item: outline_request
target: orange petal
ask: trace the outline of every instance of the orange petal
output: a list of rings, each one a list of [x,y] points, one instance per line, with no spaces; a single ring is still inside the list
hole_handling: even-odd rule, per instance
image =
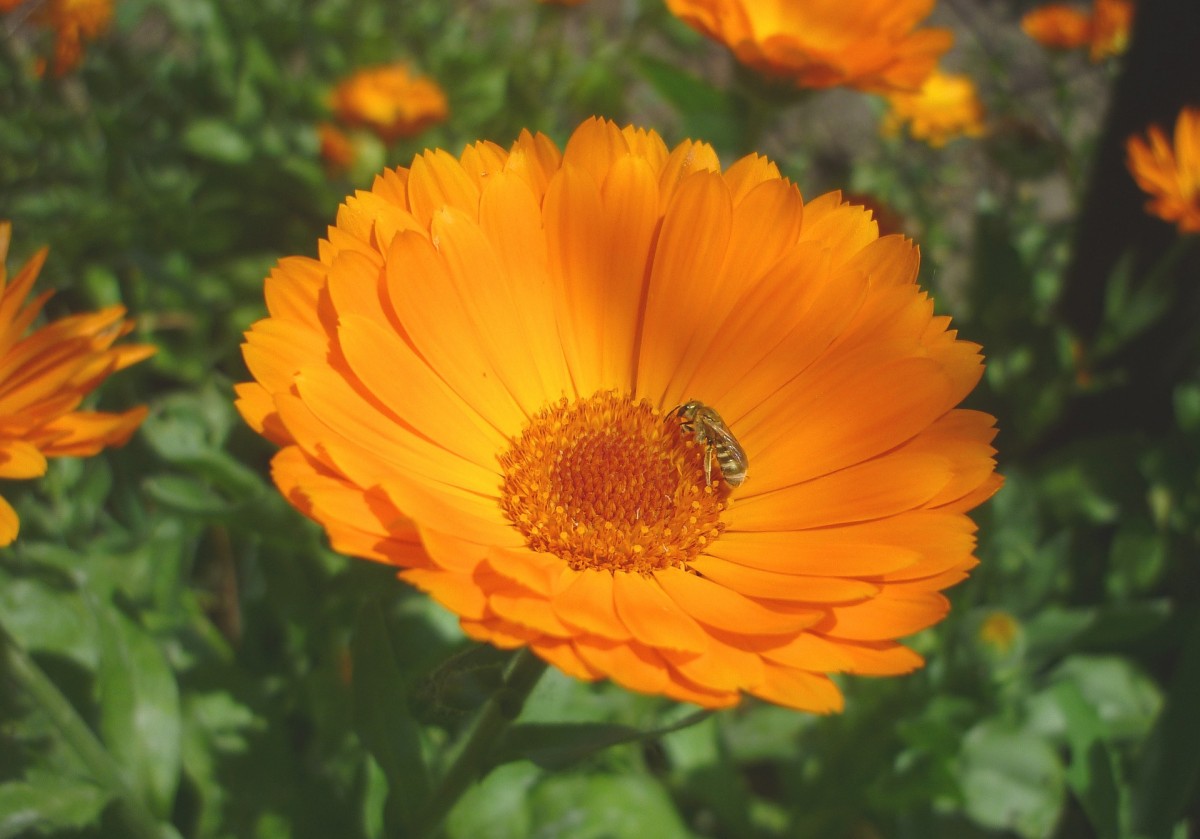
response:
[[[579,637],[574,640],[574,646],[580,658],[589,666],[629,689],[652,694],[661,694],[669,681],[666,663],[659,653],[636,642],[613,642],[591,637]]]
[[[949,603],[942,594],[901,585],[889,585],[875,598],[864,603],[831,609],[832,623],[827,627],[823,625],[820,631],[831,638],[861,641],[889,640],[912,634],[933,624],[943,618],[949,609]]]
[[[890,454],[787,489],[739,499],[726,514],[726,524],[732,530],[796,530],[857,522],[890,516],[920,507],[947,485],[953,475],[950,461],[935,455],[911,454]],[[749,490],[753,477],[752,472],[745,486]]]
[[[635,639],[651,647],[697,653],[705,651],[709,645],[710,639],[691,617],[682,610],[660,587],[654,576],[649,577],[636,573],[616,573],[613,580],[613,590],[616,612]]]
[[[736,564],[715,557],[700,555],[688,564],[706,578],[749,597],[816,603],[854,602],[866,599],[878,593],[878,586],[859,580],[833,576],[809,576],[760,570]]]
[[[0,441],[0,478],[13,479],[26,479],[39,477],[45,474],[48,464],[44,455],[36,446],[21,440],[12,439]]]
[[[5,498],[0,497],[0,547],[4,547],[12,543],[16,538],[19,532],[19,519],[15,511]]]
[[[506,386],[485,341],[477,340],[486,315],[480,311],[477,302],[462,297],[466,290],[455,287],[456,278],[431,242],[419,234],[407,232],[395,236],[388,254],[386,272],[388,294],[393,307],[417,352],[466,403],[470,405],[505,436],[518,433],[527,418],[517,399]],[[475,279],[480,283],[494,281],[495,277],[481,276]],[[505,371],[506,377],[530,371]]]
[[[695,575],[675,569],[667,569],[655,573],[655,578],[662,588],[687,615],[708,626],[749,635],[767,635],[790,634],[811,626],[821,620],[824,615],[822,611],[801,609],[788,611],[771,609],[723,586]]]
[[[729,241],[733,203],[724,180],[717,174],[695,173],[681,182],[667,208],[654,257],[646,299],[643,330],[639,348],[636,395],[647,398],[655,405],[664,405],[680,364],[698,338],[706,333],[711,321],[710,308],[716,292],[714,267],[722,264]]]
[[[775,703],[800,710],[823,714],[843,711],[844,700],[840,691],[828,677],[764,661],[764,680],[750,691],[754,695]]]
[[[552,603],[558,616],[565,622],[602,638],[614,641],[626,641],[633,637],[628,628],[617,615],[613,591],[613,573],[607,570],[591,570],[577,571],[564,567],[555,585],[555,591]]]

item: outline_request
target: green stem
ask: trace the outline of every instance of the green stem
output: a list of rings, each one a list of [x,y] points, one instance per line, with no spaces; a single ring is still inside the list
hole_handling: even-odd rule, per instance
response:
[[[64,740],[77,754],[89,772],[93,780],[115,798],[119,815],[129,836],[135,839],[162,839],[169,835],[135,792],[109,753],[53,682],[0,624],[0,667],[18,683],[34,701],[38,709],[45,713]]]
[[[423,839],[437,835],[445,818],[461,796],[481,775],[494,744],[507,727],[519,714],[526,700],[546,668],[546,664],[524,648],[515,657],[509,668],[502,686],[490,697],[472,726],[459,740],[458,752],[450,766],[441,779],[428,802],[416,819],[414,835]]]

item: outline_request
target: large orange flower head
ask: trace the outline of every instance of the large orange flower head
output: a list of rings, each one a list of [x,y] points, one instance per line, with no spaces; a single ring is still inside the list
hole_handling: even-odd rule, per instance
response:
[[[906,125],[910,135],[935,147],[941,147],[951,140],[960,137],[978,137],[984,133],[984,110],[973,81],[968,76],[935,71],[916,93],[894,93],[887,96],[889,110],[882,127],[884,134],[895,135]]]
[[[526,647],[569,674],[714,707],[734,704],[744,692],[797,708],[829,713],[842,705],[829,673],[899,674],[919,666],[921,658],[894,640],[936,623],[948,610],[941,592],[973,567],[973,524],[964,514],[995,491],[991,416],[955,407],[981,378],[979,346],[959,340],[917,285],[918,250],[902,236],[879,237],[869,213],[831,193],[808,203],[768,160],[750,155],[723,171],[711,146],[689,141],[669,150],[656,133],[591,119],[578,127],[562,152],[545,136],[523,133],[510,149],[481,141],[455,156],[429,151],[346,200],[316,258],[284,258],[266,281],[268,316],[249,331],[243,353],[255,381],[238,387],[240,410],[251,425],[282,447],[272,463],[275,482],[289,500],[323,526],[338,551],[398,565],[402,576],[458,615],[466,634],[504,648]]]
[[[360,70],[340,82],[331,94],[331,104],[337,118],[346,124],[366,127],[388,142],[418,134],[430,126],[445,120],[448,114],[447,100],[441,88],[431,79],[413,74],[405,63],[397,63]]]
[[[1127,140],[1127,165],[1139,187],[1152,197],[1145,206],[1148,212],[1176,225],[1180,233],[1200,233],[1200,107],[1187,107],[1179,113],[1175,126],[1173,147],[1162,128],[1156,125],[1149,127],[1146,138],[1134,136]]]
[[[785,79],[802,88],[825,88],[844,85],[866,91],[916,90],[935,67],[940,56],[950,48],[953,38],[949,30],[916,27],[933,9],[934,0],[747,0],[667,0],[668,8],[691,27],[732,49],[739,61],[767,75]]]
[[[94,455],[104,448],[125,443],[147,414],[145,406],[118,413],[78,410],[84,398],[111,374],[153,354],[155,348],[145,345],[114,346],[115,341],[133,328],[122,306],[111,306],[95,313],[68,316],[30,332],[30,328],[51,292],[27,299],[47,253],[43,248],[8,281],[5,266],[12,226],[6,222],[0,223],[0,479],[34,478],[46,473],[48,457]],[[0,546],[11,544],[18,534],[19,522],[14,509],[0,497]]]

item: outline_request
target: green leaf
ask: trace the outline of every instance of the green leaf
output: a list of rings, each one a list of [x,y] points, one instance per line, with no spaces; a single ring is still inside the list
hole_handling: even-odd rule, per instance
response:
[[[181,721],[178,688],[172,671],[153,637],[122,613],[111,607],[92,600],[93,610],[98,617],[101,654],[97,675],[97,685],[102,739],[113,757],[132,780],[135,788],[156,815],[163,818],[171,812],[181,767]]]
[[[569,836],[574,839],[689,839],[692,835],[685,826],[666,791],[654,777],[631,774],[626,775],[552,776],[536,786],[528,798],[534,829],[529,835],[541,839]]]
[[[1200,432],[1200,384],[1186,382],[1177,386],[1173,395],[1174,409],[1176,420],[1181,430],[1189,434],[1195,434]]]
[[[1027,839],[1040,839],[1051,836],[1062,809],[1065,795],[1064,770],[1054,750],[1042,739],[1033,734],[996,721],[987,721],[974,727],[965,737],[961,755],[962,766],[960,777],[967,815],[980,825],[991,829],[1010,830]]]
[[[561,769],[572,765],[595,753],[616,745],[656,739],[664,735],[693,725],[708,717],[709,712],[701,711],[690,715],[677,723],[646,731],[622,725],[599,723],[523,723],[510,727],[497,748],[493,766],[517,760],[527,759],[546,769]]]
[[[1149,729],[1161,707],[1162,698],[1156,685],[1132,665],[1128,659],[1115,656],[1097,656],[1075,655],[1068,658],[1055,672],[1052,677],[1055,682],[1067,681],[1074,684],[1104,724],[1107,739],[1142,737]]]
[[[528,839],[532,836],[529,791],[543,773],[530,763],[512,763],[496,769],[464,794],[447,818],[446,829],[448,836],[452,839]]]
[[[229,512],[234,506],[219,494],[209,485],[190,477],[178,475],[154,475],[143,480],[143,488],[147,497],[173,510],[198,516],[221,516]]]
[[[1108,728],[1076,684],[1069,682],[1059,682],[1051,691],[1066,720],[1068,741],[1071,749],[1071,759],[1065,774],[1067,782],[1079,801],[1096,831],[1097,839],[1117,839],[1122,835],[1121,796],[1117,780],[1118,770],[1114,755],[1105,742],[1109,733]]]
[[[86,780],[38,773],[30,775],[25,781],[0,784],[0,839],[12,839],[30,836],[35,833],[47,833],[80,828],[96,822],[111,796],[102,789]]]
[[[1193,613],[1191,628],[1187,635],[1163,709],[1147,741],[1134,786],[1133,807],[1135,830],[1149,837],[1170,837],[1172,827],[1189,807],[1200,779],[1200,727],[1196,723],[1196,709],[1200,707],[1200,618]]]
[[[429,795],[429,780],[422,751],[419,726],[407,710],[408,690],[396,662],[396,656],[379,602],[371,602],[359,609],[352,641],[354,728],[363,744],[383,769],[389,783],[388,820],[398,819],[403,827],[408,827]],[[393,833],[397,825],[390,825]]]
[[[250,160],[254,151],[253,147],[233,125],[222,120],[207,118],[200,118],[189,124],[183,133],[183,146],[197,156],[220,163],[232,165],[244,164]]]
[[[4,625],[23,646],[31,651],[54,653],[72,659],[90,671],[99,659],[94,618],[82,606],[78,593],[73,590],[52,587],[37,579],[8,577],[0,568],[0,614],[4,614]],[[78,553],[65,551],[74,563],[78,563]]]

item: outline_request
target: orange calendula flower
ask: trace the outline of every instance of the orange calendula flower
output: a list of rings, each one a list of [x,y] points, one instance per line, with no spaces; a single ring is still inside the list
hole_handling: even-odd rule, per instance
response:
[[[331,96],[331,104],[337,118],[346,124],[363,126],[374,132],[386,142],[418,134],[430,126],[446,119],[448,112],[447,100],[441,88],[431,79],[414,75],[404,63],[399,63],[360,70],[338,84]]]
[[[1122,53],[1126,50],[1134,13],[1134,5],[1132,0],[1095,0],[1093,15],[1091,40],[1089,50],[1091,60],[1095,62]]]
[[[767,75],[787,79],[803,89],[847,86],[866,91],[916,90],[935,67],[939,57],[951,47],[953,38],[949,29],[916,28],[931,12],[935,0],[861,0],[855,3],[826,0],[666,0],[670,10],[692,28],[732,49],[739,61]]]
[[[881,128],[886,135],[896,135],[904,125],[913,138],[924,141],[934,147],[944,146],[948,141],[962,136],[977,137],[984,133],[984,111],[973,81],[965,75],[943,73],[936,70],[916,93],[893,93],[886,96],[890,109]]]
[[[1200,107],[1187,107],[1180,112],[1175,125],[1173,147],[1162,128],[1156,125],[1150,127],[1145,138],[1134,136],[1127,140],[1127,165],[1139,187],[1152,197],[1146,204],[1146,210],[1164,220],[1176,224],[1180,233],[1200,233]]]
[[[1121,53],[1126,48],[1133,15],[1133,3],[1129,0],[1096,0],[1092,10],[1086,12],[1072,5],[1052,4],[1032,10],[1023,16],[1021,22],[1022,29],[1030,38],[1051,49],[1070,50],[1088,46],[1091,60],[1096,61]]]
[[[269,316],[249,330],[243,354],[255,381],[238,386],[239,408],[250,425],[282,447],[273,462],[273,479],[290,502],[324,526],[336,550],[402,567],[400,575],[457,614],[467,635],[503,648],[526,647],[573,677],[610,678],[631,689],[714,707],[733,705],[743,693],[797,708],[831,713],[843,703],[829,673],[901,674],[920,666],[921,658],[895,640],[939,621],[949,606],[941,592],[973,568],[974,526],[965,513],[996,491],[992,416],[956,407],[983,372],[978,345],[959,341],[916,283],[918,252],[903,236],[879,237],[869,212],[830,193],[807,203],[771,162],[752,154],[723,171],[712,147],[689,141],[669,150],[656,133],[589,119],[560,151],[548,138],[524,132],[510,149],[480,141],[456,157],[434,150],[378,177],[371,190],[348,197],[316,258],[284,258],[265,282]]]
[[[29,332],[31,326],[51,292],[27,299],[48,251],[42,249],[8,281],[5,265],[12,228],[6,221],[0,224],[0,479],[25,479],[44,475],[49,457],[94,455],[107,446],[123,445],[148,412],[144,406],[118,413],[78,410],[81,401],[109,375],[153,354],[155,348],[145,345],[112,345],[134,327],[121,306],[112,306],[97,312],[66,317]],[[0,546],[10,544],[18,535],[19,523],[15,510],[0,497]]]
[[[112,0],[47,0],[36,18],[44,25],[54,31],[56,39],[53,72],[60,76],[75,68],[82,59],[84,41],[94,39],[106,31],[111,23],[113,12]]]

